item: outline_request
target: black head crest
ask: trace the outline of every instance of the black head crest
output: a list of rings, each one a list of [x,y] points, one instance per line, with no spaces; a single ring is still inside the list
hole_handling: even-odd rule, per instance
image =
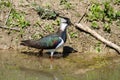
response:
[[[66,23],[70,25],[71,23],[70,19],[66,17],[60,16],[59,16],[61,19],[61,23]]]

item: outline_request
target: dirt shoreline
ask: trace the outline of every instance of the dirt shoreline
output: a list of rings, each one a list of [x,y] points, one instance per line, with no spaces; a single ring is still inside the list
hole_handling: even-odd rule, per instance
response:
[[[54,1],[48,0],[41,1],[37,0],[33,1],[29,0],[25,0],[20,2],[19,0],[13,0],[12,5],[13,3],[13,8],[17,11],[21,13],[24,13],[24,16],[25,20],[30,22],[30,25],[24,28],[23,31],[24,32],[17,32],[13,30],[9,30],[0,28],[0,50],[10,50],[8,49],[18,50],[35,51],[39,51],[35,49],[29,49],[26,47],[21,46],[20,43],[21,40],[29,39],[40,38],[43,36],[56,32],[56,31],[59,27],[57,24],[57,22],[53,20],[47,20],[41,19],[37,13],[33,8],[33,4],[37,3],[39,5],[43,7],[50,7],[50,9],[54,9],[56,11],[60,12],[60,15],[68,17],[73,22],[71,23],[76,23],[85,12],[85,9],[87,6],[91,1],[86,2],[86,1],[75,0],[75,1],[70,0],[71,6],[66,6],[70,9],[66,9],[65,5],[60,5],[60,1],[58,0]],[[78,51],[74,53],[79,55],[80,56],[82,54],[91,53],[95,53],[98,55],[106,55],[109,53],[113,55],[118,55],[116,51],[110,48],[89,34],[82,31],[78,31],[75,27],[76,26],[71,26],[68,28],[68,32],[71,38],[71,43],[69,39],[67,39],[67,44],[66,42],[65,46],[68,46]],[[113,24],[111,24],[111,33],[106,33],[108,32],[103,31],[103,25],[100,21],[99,24],[100,28],[99,30],[95,29],[94,30],[101,35],[107,39],[117,44],[118,45],[120,45],[120,31],[119,27],[114,23],[117,21],[113,21]],[[6,7],[2,9],[1,8],[0,17],[0,22],[1,26],[4,26],[4,24],[7,18],[10,8],[8,6],[6,9]],[[90,26],[91,22],[85,21],[87,20],[85,16],[81,23],[86,23],[87,26]],[[114,6],[116,10],[119,10],[119,6],[115,5],[117,6]],[[44,27],[45,31],[43,29]],[[21,35],[22,33],[22,37]]]

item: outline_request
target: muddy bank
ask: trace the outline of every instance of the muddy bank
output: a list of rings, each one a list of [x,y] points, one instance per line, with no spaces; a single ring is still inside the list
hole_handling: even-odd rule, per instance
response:
[[[11,5],[14,9],[16,11],[16,15],[18,16],[22,15],[23,19],[23,21],[25,21],[29,22],[29,25],[27,25],[23,29],[22,31],[18,32],[10,30],[8,30],[0,28],[0,49],[22,49],[26,48],[19,45],[19,44],[21,40],[29,39],[33,39],[40,38],[43,36],[56,32],[56,30],[60,27],[56,24],[58,24],[58,19],[56,20],[51,20],[41,19],[40,17],[34,9],[36,4],[42,6],[40,7],[48,8],[57,12],[60,13],[61,16],[65,16],[69,18],[70,18],[71,22],[74,23],[78,22],[78,21],[85,12],[85,10],[88,5],[91,1],[84,1],[77,0],[73,1],[71,0],[66,3],[68,4],[61,5],[59,4],[63,2],[58,0],[54,1],[49,0],[41,1],[38,0],[34,1],[27,0],[21,1],[15,1],[13,0]],[[97,40],[92,36],[82,31],[78,31],[74,26],[70,26],[68,29],[68,32],[71,38],[71,43],[69,39],[67,39],[67,41],[66,45],[71,47],[78,51],[78,55],[80,53],[92,52],[93,53],[101,52],[99,53],[116,53],[114,50],[108,47],[104,44]],[[108,32],[103,31],[103,25],[100,21],[98,25],[100,28],[99,30],[95,29],[94,30],[107,39],[117,44],[118,45],[120,45],[119,38],[120,40],[120,31],[119,26],[116,25],[114,20],[110,27],[111,29],[111,33],[106,33]],[[10,6],[6,7],[5,6],[1,8],[0,16],[0,22],[1,26],[7,25],[6,22],[7,18],[8,15],[11,8]],[[22,25],[26,25],[24,24],[22,24],[17,23],[16,18],[14,21],[14,18],[12,22],[10,23],[13,25],[8,25],[9,28],[10,27],[21,28]],[[82,23],[84,23],[88,26],[90,26],[91,22],[87,21],[87,17],[83,17],[85,18],[82,21]],[[115,6],[115,10],[119,10],[119,6]],[[8,21],[7,23],[9,23],[9,19]],[[7,0],[6,3],[7,5]],[[100,3],[103,1],[99,2]],[[14,15],[13,17],[15,17]],[[13,22],[14,24],[12,24]],[[14,25],[15,23],[16,25]],[[16,24],[20,24],[18,25]]]

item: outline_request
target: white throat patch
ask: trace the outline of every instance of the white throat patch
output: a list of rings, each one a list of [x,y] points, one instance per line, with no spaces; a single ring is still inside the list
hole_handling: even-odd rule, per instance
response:
[[[68,25],[67,23],[61,23],[60,26],[60,30],[63,31],[65,30]]]

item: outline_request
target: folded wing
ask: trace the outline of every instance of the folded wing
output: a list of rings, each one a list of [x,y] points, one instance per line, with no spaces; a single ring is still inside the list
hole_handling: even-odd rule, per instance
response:
[[[54,49],[62,42],[61,38],[57,35],[49,35],[51,36],[47,36],[38,40],[25,40],[21,41],[21,45],[27,46],[39,49]]]

